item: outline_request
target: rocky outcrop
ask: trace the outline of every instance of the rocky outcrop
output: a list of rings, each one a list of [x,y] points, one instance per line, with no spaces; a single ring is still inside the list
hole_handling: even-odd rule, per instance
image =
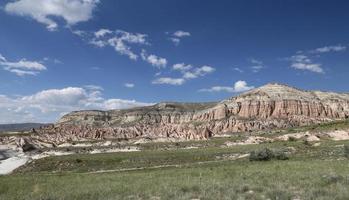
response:
[[[146,137],[153,138],[165,137],[170,138],[193,139],[205,139],[215,135],[237,132],[244,132],[267,129],[282,128],[325,122],[335,120],[344,119],[349,117],[349,94],[314,91],[305,91],[279,84],[269,84],[220,102],[210,103],[177,103],[171,102],[165,103],[161,103],[151,106],[122,110],[100,111],[78,111],[70,113],[64,116],[54,125],[38,129],[32,137],[45,143],[54,145],[68,141],[91,139],[126,139]]]

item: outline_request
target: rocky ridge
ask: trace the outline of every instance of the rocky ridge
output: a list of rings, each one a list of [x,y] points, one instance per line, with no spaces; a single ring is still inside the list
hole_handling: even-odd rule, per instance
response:
[[[54,125],[35,130],[31,137],[37,141],[49,144],[60,144],[68,141],[113,139],[158,138],[199,139],[205,139],[210,137],[229,133],[291,127],[331,121],[336,120],[345,119],[349,117],[349,94],[317,91],[306,91],[280,84],[274,83],[260,87],[223,101],[211,103],[183,103],[169,102],[156,104],[152,106],[143,107],[121,110],[99,111],[75,111],[64,116]]]

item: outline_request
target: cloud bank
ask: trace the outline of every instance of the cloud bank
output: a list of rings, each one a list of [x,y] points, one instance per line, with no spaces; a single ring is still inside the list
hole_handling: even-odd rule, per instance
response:
[[[28,122],[53,122],[66,113],[77,110],[88,110],[95,109],[100,110],[121,109],[134,107],[152,105],[149,103],[139,102],[135,100],[119,99],[105,99],[102,94],[103,88],[98,86],[90,85],[89,86],[79,87],[69,87],[61,89],[54,89],[44,90],[31,95],[18,97],[11,97],[4,95],[0,95],[0,123],[15,123]]]

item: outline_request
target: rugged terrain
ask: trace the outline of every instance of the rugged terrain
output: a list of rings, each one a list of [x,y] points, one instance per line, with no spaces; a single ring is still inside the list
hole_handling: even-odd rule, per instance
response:
[[[124,140],[138,138],[173,138],[189,140],[194,139],[205,139],[215,136],[220,136],[240,132],[249,132],[259,130],[279,129],[327,122],[349,118],[349,94],[317,91],[306,91],[275,83],[263,86],[223,101],[212,103],[177,103],[173,102],[161,103],[150,106],[121,110],[99,111],[76,111],[63,116],[56,124],[33,130],[30,137],[23,140],[34,140],[47,145],[56,145],[71,141],[113,139]],[[2,138],[4,144],[12,138]]]
[[[349,122],[348,117],[348,94],[342,94],[313,91],[304,91],[278,84],[270,84],[220,102],[199,104],[179,103],[162,103],[151,106],[123,110],[101,111],[83,111],[73,112],[61,118],[56,124],[26,132],[15,133],[11,132],[0,135],[0,199],[196,199],[347,199],[348,195]]]

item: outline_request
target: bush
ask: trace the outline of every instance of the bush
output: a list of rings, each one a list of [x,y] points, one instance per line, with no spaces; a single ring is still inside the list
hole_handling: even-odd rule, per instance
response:
[[[250,152],[249,160],[252,161],[268,161],[273,159],[280,160],[288,160],[289,158],[286,152],[282,150],[272,150],[268,148],[265,148],[261,150],[257,150]]]
[[[274,155],[277,160],[288,160],[289,158],[288,154],[286,154],[288,153],[282,150],[276,150],[275,152],[274,150]]]
[[[344,145],[344,156],[349,159],[349,145]]]
[[[257,150],[250,152],[250,155],[249,160],[252,161],[266,161],[271,160],[274,156],[274,155],[273,151],[267,148],[261,150]]]

